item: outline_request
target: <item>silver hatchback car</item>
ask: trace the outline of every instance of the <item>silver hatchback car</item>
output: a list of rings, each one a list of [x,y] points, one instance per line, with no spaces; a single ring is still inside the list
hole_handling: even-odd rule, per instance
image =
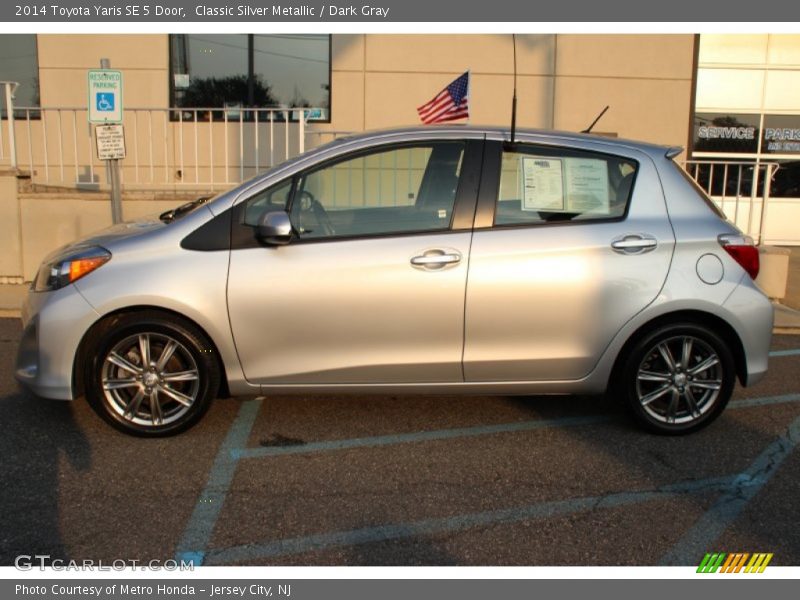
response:
[[[612,390],[647,429],[669,434],[687,433],[709,424],[726,407],[737,378],[744,386],[756,383],[766,373],[773,318],[772,305],[753,282],[759,267],[757,247],[730,223],[672,160],[681,149],[567,133],[521,131],[512,145],[505,130],[467,127],[431,127],[376,132],[341,139],[296,158],[210,200],[197,200],[148,221],[119,225],[61,249],[45,259],[23,308],[23,331],[15,377],[39,396],[67,401],[83,395],[106,421],[125,432],[149,436],[174,434],[197,422],[216,396],[300,393],[406,393],[593,394]]]

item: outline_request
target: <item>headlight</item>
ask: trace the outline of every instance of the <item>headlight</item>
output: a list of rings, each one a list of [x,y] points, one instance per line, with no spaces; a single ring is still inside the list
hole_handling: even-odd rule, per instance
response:
[[[34,283],[34,291],[39,292],[56,290],[72,283],[95,270],[111,259],[111,253],[102,247],[96,246],[95,247],[73,248],[52,260],[41,265]]]

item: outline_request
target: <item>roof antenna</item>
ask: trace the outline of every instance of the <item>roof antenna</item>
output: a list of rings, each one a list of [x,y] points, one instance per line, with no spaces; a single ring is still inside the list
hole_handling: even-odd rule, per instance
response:
[[[516,39],[515,34],[512,34],[513,54],[513,91],[512,102],[511,121],[510,144],[514,144],[515,140],[516,121],[517,91],[517,69],[516,46]]]
[[[591,131],[595,125],[603,116],[609,108],[608,104],[600,113],[587,129],[584,130],[580,132],[583,133],[587,133],[585,134],[591,133]]]

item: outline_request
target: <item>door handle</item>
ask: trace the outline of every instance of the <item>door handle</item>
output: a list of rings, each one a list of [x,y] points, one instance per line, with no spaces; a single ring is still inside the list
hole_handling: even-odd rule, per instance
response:
[[[611,246],[614,251],[625,254],[640,254],[654,250],[657,246],[657,240],[652,236],[641,234],[630,234],[616,239],[611,242]]]
[[[451,250],[435,249],[426,251],[421,255],[411,257],[410,264],[416,267],[421,267],[429,269],[437,269],[442,268],[449,264],[454,264],[460,262],[462,257],[460,253]]]

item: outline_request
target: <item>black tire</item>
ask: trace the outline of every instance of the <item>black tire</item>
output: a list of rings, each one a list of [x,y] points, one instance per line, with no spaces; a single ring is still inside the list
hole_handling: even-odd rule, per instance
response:
[[[721,414],[731,397],[735,384],[735,366],[733,357],[724,340],[711,329],[697,323],[685,322],[661,326],[645,335],[633,346],[624,361],[618,388],[629,410],[638,423],[652,432],[668,435],[688,434],[707,426]],[[686,347],[687,340],[691,340],[687,368]]]
[[[196,424],[208,409],[219,389],[221,377],[220,368],[213,346],[205,334],[194,325],[178,317],[153,311],[124,314],[113,318],[88,345],[84,373],[86,396],[90,405],[105,421],[124,433],[146,437],[159,437],[177,434]],[[149,359],[143,365],[143,356]]]

